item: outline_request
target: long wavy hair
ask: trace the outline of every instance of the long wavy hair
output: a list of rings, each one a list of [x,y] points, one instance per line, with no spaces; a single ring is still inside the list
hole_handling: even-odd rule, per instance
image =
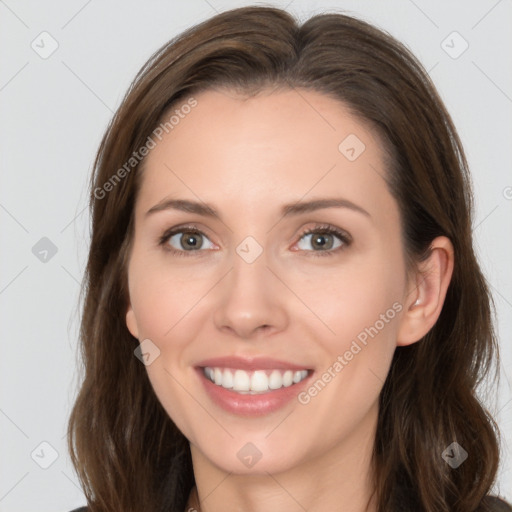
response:
[[[129,302],[126,265],[134,233],[134,205],[140,185],[141,160],[139,150],[171,109],[196,93],[221,86],[250,96],[269,87],[314,90],[344,103],[357,118],[372,125],[386,150],[387,185],[399,205],[407,264],[413,265],[427,256],[431,241],[440,234],[451,238],[456,258],[452,280],[438,322],[422,340],[407,347],[397,347],[379,401],[379,418],[372,460],[376,475],[375,488],[379,512],[402,510],[433,512],[467,512],[487,509],[485,498],[494,483],[499,465],[499,432],[497,424],[478,398],[480,385],[492,375],[493,362],[500,357],[493,327],[493,302],[475,255],[472,238],[472,194],[466,157],[452,121],[426,71],[406,47],[384,31],[354,17],[338,13],[319,14],[299,24],[291,14],[277,8],[252,6],[225,11],[187,30],[155,52],[137,74],[110,123],[98,149],[90,182],[91,242],[81,295],[80,357],[83,362],[80,387],[68,423],[68,447],[91,512],[183,512],[194,481],[189,444],[156,398],[143,364],[133,355],[139,341],[126,329],[125,316]],[[469,454],[467,460],[455,470],[443,460],[442,453],[455,441]]]

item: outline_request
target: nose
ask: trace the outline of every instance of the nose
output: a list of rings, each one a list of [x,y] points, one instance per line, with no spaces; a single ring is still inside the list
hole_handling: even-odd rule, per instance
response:
[[[286,300],[286,290],[282,283],[268,266],[268,260],[264,251],[254,262],[249,263],[237,254],[234,255],[232,268],[219,284],[218,291],[219,295],[214,315],[214,322],[217,329],[239,339],[250,340],[262,335],[267,335],[287,329],[288,317],[285,306]]]

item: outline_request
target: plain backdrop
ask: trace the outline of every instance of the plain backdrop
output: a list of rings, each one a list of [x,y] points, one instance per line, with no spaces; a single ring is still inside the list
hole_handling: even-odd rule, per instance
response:
[[[184,29],[217,13],[251,3],[215,0],[167,1],[108,1],[88,0],[56,1],[0,0],[0,159],[1,175],[0,198],[1,251],[0,296],[2,349],[0,359],[0,512],[64,512],[85,503],[67,452],[65,428],[78,385],[77,366],[78,295],[89,243],[87,184],[95,153],[105,128],[135,74],[153,52]],[[454,120],[466,150],[473,176],[476,199],[474,234],[483,269],[491,285],[497,309],[497,324],[502,356],[501,386],[484,402],[495,416],[503,433],[502,462],[495,492],[512,501],[512,341],[512,175],[511,171],[512,111],[512,3],[508,0],[451,1],[435,0],[312,1],[290,0],[266,3],[287,9],[301,19],[336,7],[373,23],[401,40],[417,55],[433,79]]]

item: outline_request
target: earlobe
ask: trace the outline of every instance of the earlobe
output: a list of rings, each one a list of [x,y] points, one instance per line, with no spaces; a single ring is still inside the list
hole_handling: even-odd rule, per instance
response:
[[[134,312],[132,306],[130,305],[126,314],[126,323],[127,327],[130,332],[135,338],[139,339],[138,333],[138,329],[136,320]]]
[[[446,237],[442,236],[432,240],[430,256],[424,261],[419,263],[412,284],[405,301],[404,313],[401,319],[397,340],[399,346],[409,345],[423,338],[433,327],[440,315],[453,272],[454,262],[454,252],[452,242]]]

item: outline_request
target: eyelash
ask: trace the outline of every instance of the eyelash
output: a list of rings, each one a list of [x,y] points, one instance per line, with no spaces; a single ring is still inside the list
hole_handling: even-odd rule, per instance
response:
[[[352,243],[352,239],[346,232],[327,224],[323,225],[318,225],[313,228],[307,229],[300,234],[299,239],[300,240],[305,236],[309,234],[329,234],[337,236],[343,244],[335,249],[324,251],[305,251],[313,254],[311,255],[314,257],[332,256],[347,247]],[[165,250],[169,251],[173,255],[186,257],[191,256],[195,253],[203,252],[201,250],[191,251],[177,250],[167,245],[167,243],[171,237],[177,234],[186,232],[189,233],[202,235],[206,237],[204,233],[193,226],[180,226],[180,227],[165,231],[158,241],[159,246],[166,246]]]

